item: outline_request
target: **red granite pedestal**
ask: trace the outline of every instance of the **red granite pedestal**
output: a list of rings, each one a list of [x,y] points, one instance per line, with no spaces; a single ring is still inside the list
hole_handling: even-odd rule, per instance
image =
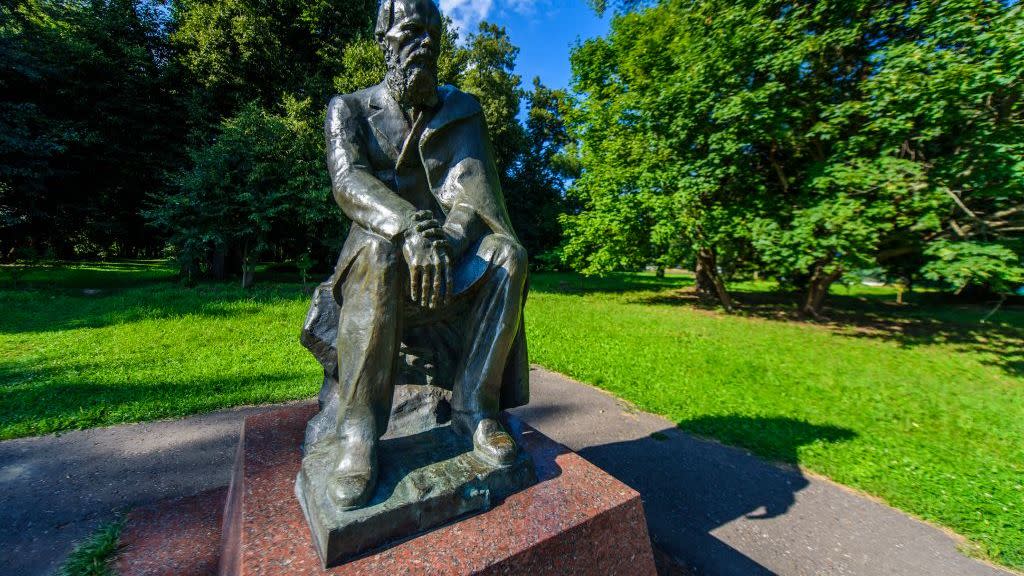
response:
[[[246,418],[229,493],[199,495],[207,501],[173,501],[131,513],[122,540],[124,547],[116,563],[122,576],[149,574],[210,574],[213,537],[220,537],[218,574],[225,576],[299,575],[490,574],[520,574],[655,575],[655,566],[639,494],[569,450],[510,417],[507,426],[535,463],[539,483],[511,496],[489,510],[382,549],[338,567],[323,570],[294,491],[294,480],[301,464],[300,446],[306,423],[315,412],[314,406],[300,406]],[[226,499],[221,531],[212,526],[217,517],[208,501],[212,498]],[[195,538],[195,552],[188,561],[180,558],[189,538]],[[161,523],[166,536],[162,545],[158,534]]]

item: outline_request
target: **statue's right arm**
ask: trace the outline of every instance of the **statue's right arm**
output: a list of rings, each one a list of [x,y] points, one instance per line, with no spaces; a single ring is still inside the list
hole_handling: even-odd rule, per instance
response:
[[[327,160],[334,198],[348,218],[365,229],[392,241],[396,240],[415,224],[414,217],[416,210],[412,204],[400,197],[375,177],[369,163],[365,148],[364,125],[343,96],[334,96],[328,107],[325,128],[327,143]]]

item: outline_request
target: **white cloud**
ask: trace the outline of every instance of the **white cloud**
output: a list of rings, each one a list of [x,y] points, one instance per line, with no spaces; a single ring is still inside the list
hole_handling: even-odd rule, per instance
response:
[[[443,14],[449,16],[460,30],[464,32],[469,32],[474,30],[479,22],[487,17],[493,6],[493,0],[440,0],[440,7]]]
[[[522,14],[532,14],[537,4],[546,0],[440,0],[440,6],[442,14],[449,16],[463,34],[474,32],[480,21],[488,18],[494,9],[511,11]]]

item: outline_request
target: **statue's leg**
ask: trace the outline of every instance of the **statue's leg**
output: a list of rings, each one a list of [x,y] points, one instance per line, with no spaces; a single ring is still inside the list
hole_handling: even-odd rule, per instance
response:
[[[513,238],[493,233],[482,240],[476,252],[460,262],[457,278],[467,271],[480,268],[485,262],[486,267],[467,289],[472,302],[465,324],[466,345],[453,387],[453,425],[456,430],[473,437],[475,453],[487,462],[502,465],[514,461],[516,448],[511,436],[503,429],[497,419],[503,374],[513,342],[518,332],[528,263],[525,250]]]
[[[336,470],[328,484],[328,491],[337,506],[343,508],[353,508],[363,505],[372,495],[376,480],[378,439],[386,431],[391,409],[401,326],[400,254],[393,243],[365,232],[365,242],[348,269],[341,287],[342,302],[337,343],[339,362],[339,416],[338,421],[339,457]]]

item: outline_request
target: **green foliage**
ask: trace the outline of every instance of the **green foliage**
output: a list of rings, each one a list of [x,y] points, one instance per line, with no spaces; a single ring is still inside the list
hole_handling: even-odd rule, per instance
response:
[[[181,159],[182,131],[174,125],[181,121],[183,111],[172,95],[173,69],[159,11],[154,5],[126,0],[16,0],[0,4],[0,259],[8,259],[15,246],[64,257],[80,254],[130,255],[158,251],[160,246],[145,230],[139,212],[146,194],[166,188],[163,175]]]
[[[77,545],[68,557],[57,571],[55,576],[114,576],[115,572],[110,564],[117,550],[121,533],[124,525],[123,519],[103,525],[87,539]]]
[[[513,225],[521,241],[535,263],[547,268],[556,267],[560,263],[553,253],[561,242],[562,232],[559,220],[560,214],[570,208],[565,199],[565,183],[568,178],[575,176],[574,167],[565,154],[565,149],[572,143],[560,112],[568,106],[568,94],[563,90],[552,90],[543,85],[539,78],[534,78],[532,91],[526,94],[528,104],[523,147],[509,177],[505,180],[503,188]]]
[[[926,278],[951,284],[959,291],[970,285],[990,286],[996,291],[1002,293],[1010,293],[1018,286],[1024,282],[1024,269],[1021,265],[1020,255],[999,244],[985,244],[968,241],[951,242],[946,240],[938,240],[927,247],[926,253],[931,259],[924,267],[922,271]]]
[[[362,38],[351,43],[345,48],[343,58],[343,73],[334,79],[334,88],[336,92],[344,94],[349,93],[378,84],[385,79],[386,69],[384,55],[381,48],[377,42],[371,38]]]
[[[756,269],[808,288],[807,311],[816,314],[828,284],[847,271],[881,265],[900,275],[920,274],[919,267],[941,250],[927,248],[933,242],[982,242],[1002,246],[1002,254],[1018,253],[1024,215],[1021,145],[1024,135],[1024,92],[1022,50],[1024,39],[1020,5],[983,0],[948,0],[926,3],[869,1],[834,3],[761,1],[745,2],[665,0],[648,9],[618,15],[607,38],[584,42],[572,55],[575,85],[582,97],[569,118],[580,145],[581,176],[571,190],[583,209],[566,217],[566,259],[578,269],[590,273],[685,261],[701,249],[716,250],[722,270]],[[1006,290],[1013,283],[1012,268],[988,267],[990,274],[971,277]],[[947,257],[973,253],[966,249],[941,251]]]
[[[318,103],[327,100],[335,77],[342,71],[345,48],[352,41],[370,34],[376,13],[376,2],[372,0],[347,0],[342,7],[329,0],[181,0],[172,4],[175,26],[171,38],[180,55],[180,60],[194,89],[191,108],[194,126],[201,130],[254,101],[264,106],[274,106],[287,94],[301,94],[312,98]]]
[[[166,239],[190,282],[201,272],[220,276],[246,268],[245,262],[260,254],[287,261],[306,253],[325,270],[344,235],[343,216],[328,198],[323,160],[322,108],[334,91],[350,92],[379,82],[385,74],[382,52],[371,37],[378,2],[366,0],[338,4],[329,0],[179,0],[164,6],[127,0],[16,0],[0,4],[0,263],[26,259],[26,253],[51,258],[163,254]],[[486,24],[461,47],[455,30],[446,19],[439,65],[439,81],[468,89],[480,98],[489,122],[502,175],[509,182],[527,152],[527,137],[517,117],[523,92],[514,68],[517,51],[503,29]],[[544,203],[539,246],[551,245],[557,208]],[[546,167],[516,173],[532,183]],[[552,196],[545,187],[530,205]],[[521,185],[517,197],[533,193]]]
[[[213,144],[191,151],[192,168],[181,176],[177,192],[156,199],[156,204],[147,214],[154,225],[167,233],[186,278],[193,279],[206,266],[232,248],[240,248],[243,264],[250,262],[257,254],[273,249],[299,253],[311,247],[337,249],[344,229],[341,213],[331,203],[326,173],[321,168],[325,145],[309,101],[285,97],[280,114],[270,113],[254,103],[247,105],[236,116],[223,120]]]
[[[504,28],[482,21],[476,33],[470,34],[467,42],[466,69],[461,80],[460,88],[476,96],[482,105],[496,161],[501,175],[507,178],[515,161],[523,149],[525,141],[524,129],[517,119],[523,94],[520,76],[514,74],[515,62],[519,49],[513,45]]]

